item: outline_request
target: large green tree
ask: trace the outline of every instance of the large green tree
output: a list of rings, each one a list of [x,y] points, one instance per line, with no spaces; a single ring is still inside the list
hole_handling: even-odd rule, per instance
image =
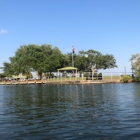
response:
[[[52,47],[52,45],[50,45],[44,44],[40,46],[33,44],[29,44],[31,45],[26,45],[20,46],[20,48],[15,52],[15,56],[11,57],[10,58],[10,62],[4,62],[4,70],[5,74],[17,74],[21,73],[25,74],[29,74],[31,70],[31,68],[38,72],[38,74],[40,77],[40,78],[42,77],[42,73],[47,72],[57,71],[55,70],[63,65],[61,64],[65,64],[65,57],[60,51],[58,48],[59,47]]]
[[[97,51],[90,49],[92,50],[84,51],[79,51],[77,55],[75,57],[75,65],[78,69],[82,71],[85,70],[92,71],[92,70],[94,71],[96,69],[107,69],[117,67],[116,62],[116,61],[113,55],[109,54],[104,55]]]

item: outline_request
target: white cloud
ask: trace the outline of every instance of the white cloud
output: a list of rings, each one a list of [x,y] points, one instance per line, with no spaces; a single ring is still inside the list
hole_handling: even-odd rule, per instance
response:
[[[6,34],[7,32],[8,31],[4,29],[0,29],[0,34]]]

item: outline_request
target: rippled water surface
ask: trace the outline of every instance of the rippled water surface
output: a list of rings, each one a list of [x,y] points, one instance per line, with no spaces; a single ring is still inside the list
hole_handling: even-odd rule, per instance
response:
[[[0,139],[13,139],[26,139],[24,140],[33,139],[52,140],[63,139],[67,140],[78,139],[95,139],[99,140],[128,139],[140,139],[140,84],[131,83],[129,84],[106,84],[84,85],[22,85],[4,86],[0,86]]]

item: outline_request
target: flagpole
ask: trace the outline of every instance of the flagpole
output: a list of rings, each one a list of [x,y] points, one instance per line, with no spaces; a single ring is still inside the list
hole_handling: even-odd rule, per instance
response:
[[[75,49],[72,43],[72,67],[74,67],[74,63],[73,54],[75,53]]]
[[[72,67],[74,67],[74,63],[73,56],[73,51],[72,53]]]

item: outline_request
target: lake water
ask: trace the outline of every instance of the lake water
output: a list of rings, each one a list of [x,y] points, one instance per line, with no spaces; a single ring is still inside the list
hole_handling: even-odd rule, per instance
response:
[[[102,84],[80,85],[47,85],[43,84],[37,85],[22,85],[0,86],[0,139],[5,140],[11,139],[28,140],[32,139],[41,140],[55,140],[59,139],[72,140],[83,139],[112,140],[121,139],[125,140],[132,139],[136,140],[140,138],[140,84],[134,83],[127,84]]]

